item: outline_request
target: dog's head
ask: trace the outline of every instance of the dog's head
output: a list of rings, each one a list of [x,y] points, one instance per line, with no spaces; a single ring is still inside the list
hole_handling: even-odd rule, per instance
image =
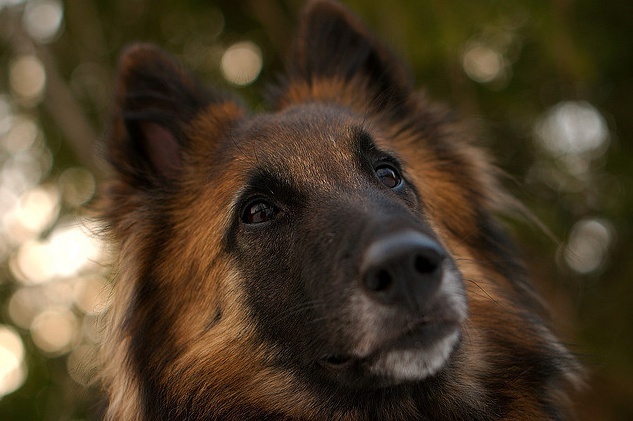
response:
[[[119,302],[114,314],[120,347],[146,402],[162,402],[148,411],[178,403],[183,415],[200,407],[208,414],[241,407],[299,416],[324,415],[324,406],[350,413],[382,403],[399,414],[416,413],[419,402],[438,411],[465,405],[470,408],[485,407],[486,377],[498,356],[513,352],[526,355],[562,352],[534,312],[538,307],[508,244],[491,215],[502,196],[485,155],[473,146],[449,114],[429,104],[414,91],[406,69],[347,12],[331,1],[312,1],[305,12],[287,78],[273,93],[274,111],[250,117],[234,98],[205,90],[169,56],[154,47],[141,44],[128,50],[121,61],[117,94],[117,112],[108,143],[109,156],[117,175],[106,192],[106,217],[115,240],[121,244]],[[546,368],[536,365],[533,373],[517,373],[531,380]],[[412,391],[423,397],[412,403]]]
[[[409,173],[412,169],[378,126],[369,122],[370,116],[359,116],[348,108],[335,104],[310,102],[293,105],[279,112],[255,118],[233,132],[232,140],[238,147],[233,149],[234,172],[246,175],[232,199],[233,221],[224,243],[242,277],[249,304],[255,315],[263,338],[284,350],[279,359],[290,370],[310,373],[314,377],[346,382],[350,386],[378,386],[423,379],[437,372],[446,362],[458,342],[460,326],[466,315],[466,302],[462,280],[451,255],[424,212],[425,204]]]

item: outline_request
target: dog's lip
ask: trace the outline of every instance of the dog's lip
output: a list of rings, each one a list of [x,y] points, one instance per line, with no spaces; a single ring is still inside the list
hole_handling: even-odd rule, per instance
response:
[[[395,349],[406,349],[427,347],[438,341],[455,330],[459,329],[460,323],[453,321],[437,321],[435,322],[425,322],[416,324],[395,339],[387,342],[382,346],[378,347],[376,351],[372,352],[372,355],[380,354]]]
[[[341,370],[350,367],[357,359],[352,356],[344,354],[333,353],[324,355],[319,361],[322,366],[331,370]]]
[[[319,361],[321,365],[328,369],[338,371],[347,369],[358,363],[361,365],[370,365],[372,361],[384,354],[394,350],[419,349],[427,348],[444,337],[460,328],[460,322],[449,320],[433,320],[425,317],[411,324],[404,332],[393,339],[387,341],[374,349],[366,355],[355,355],[352,353],[343,353],[335,352],[324,355]]]

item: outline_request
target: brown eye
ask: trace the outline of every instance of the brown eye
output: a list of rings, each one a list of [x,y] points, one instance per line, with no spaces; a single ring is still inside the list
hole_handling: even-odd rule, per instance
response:
[[[246,207],[242,216],[242,221],[247,224],[258,224],[266,222],[274,218],[277,212],[277,208],[268,202],[264,200],[260,199],[251,203]]]
[[[401,184],[402,180],[400,175],[396,169],[390,165],[382,165],[376,168],[376,174],[382,183],[386,186],[392,189],[397,188]]]

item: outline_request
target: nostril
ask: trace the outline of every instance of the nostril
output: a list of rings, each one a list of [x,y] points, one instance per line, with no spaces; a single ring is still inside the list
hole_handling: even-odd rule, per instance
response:
[[[435,272],[438,268],[439,264],[439,256],[433,256],[433,257],[417,254],[414,259],[414,267],[416,271],[420,274],[431,274]]]
[[[391,285],[393,283],[393,279],[391,275],[387,270],[383,269],[379,269],[368,277],[366,284],[367,288],[372,291],[379,292],[387,290]]]

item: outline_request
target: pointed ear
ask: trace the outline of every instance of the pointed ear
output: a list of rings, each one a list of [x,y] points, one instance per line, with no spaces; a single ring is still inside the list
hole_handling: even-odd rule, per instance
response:
[[[298,81],[306,82],[313,87],[324,81],[335,89],[336,83],[363,88],[363,96],[368,94],[375,107],[390,107],[403,103],[413,90],[412,80],[407,69],[393,53],[373,37],[358,18],[338,3],[330,0],[311,0],[305,8],[289,70],[289,86]]]
[[[212,95],[201,88],[196,80],[180,66],[176,60],[159,48],[149,44],[137,44],[127,49],[122,55],[119,64],[116,88],[116,99],[114,121],[107,142],[107,152],[110,162],[122,178],[123,182],[135,188],[143,188],[168,184],[181,173],[183,162],[188,146],[187,130],[193,118],[210,104],[229,101],[228,99]]]

